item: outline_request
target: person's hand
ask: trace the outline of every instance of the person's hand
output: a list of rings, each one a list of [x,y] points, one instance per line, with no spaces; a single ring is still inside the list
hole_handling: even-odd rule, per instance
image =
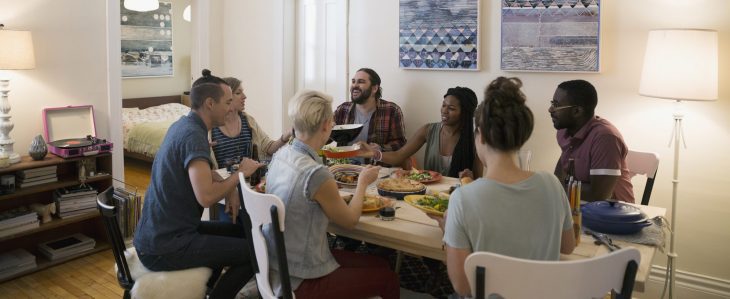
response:
[[[238,197],[237,191],[235,192],[231,192],[225,199],[225,208],[224,212],[230,216],[232,220],[232,223],[235,224],[240,208],[240,201]]]
[[[240,161],[238,170],[242,172],[243,172],[245,177],[249,177],[259,168],[265,165],[254,160],[247,158],[243,158],[241,162]]]
[[[359,148],[356,152],[356,156],[363,158],[370,158],[374,156],[376,150],[370,145],[362,141],[358,141],[355,145],[360,147]]]
[[[358,178],[358,186],[366,187],[367,186],[374,182],[378,177],[379,172],[381,168],[381,167],[377,166],[367,165],[361,171]]]
[[[287,143],[291,138],[293,134],[293,130],[289,130],[282,134],[281,138],[280,136],[280,141],[284,143]]]
[[[209,147],[211,147],[211,148],[216,145],[217,145],[218,142],[216,141],[211,141],[213,140],[209,141]]]
[[[431,214],[427,214],[428,217],[437,221],[443,233],[444,229],[447,215],[447,211],[449,210],[445,210],[443,216],[440,216]]]
[[[459,178],[463,178],[466,177],[473,179],[474,177],[474,176],[473,172],[469,169],[467,168],[460,172],[459,173]]]

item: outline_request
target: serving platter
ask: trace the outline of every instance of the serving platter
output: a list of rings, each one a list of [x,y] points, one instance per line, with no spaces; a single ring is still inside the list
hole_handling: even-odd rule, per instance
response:
[[[408,195],[404,197],[404,201],[410,205],[422,211],[427,214],[439,216],[443,217],[444,213],[443,211],[440,211],[430,206],[424,205],[419,204],[419,200],[420,200],[427,196],[436,197],[443,199],[443,198],[439,196],[429,195]],[[445,200],[448,202],[448,199]]]

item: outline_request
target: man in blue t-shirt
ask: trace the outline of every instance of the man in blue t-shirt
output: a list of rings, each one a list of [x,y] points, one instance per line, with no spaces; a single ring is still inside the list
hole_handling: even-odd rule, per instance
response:
[[[208,130],[221,125],[232,100],[232,89],[221,79],[211,75],[210,70],[203,70],[203,76],[194,82],[191,91],[191,112],[171,125],[152,165],[151,181],[146,193],[141,218],[133,241],[141,262],[149,269],[155,271],[171,271],[199,267],[210,267],[214,272],[208,286],[215,286],[211,293],[211,298],[233,298],[253,274],[248,247],[243,226],[230,223],[200,221],[203,209],[212,206],[224,197],[231,208],[232,218],[236,219],[240,204],[236,187],[239,182],[238,172],[223,180],[213,172],[208,141]],[[250,159],[243,159],[238,168],[247,177],[262,165]],[[224,275],[219,275],[224,267],[228,267]]]

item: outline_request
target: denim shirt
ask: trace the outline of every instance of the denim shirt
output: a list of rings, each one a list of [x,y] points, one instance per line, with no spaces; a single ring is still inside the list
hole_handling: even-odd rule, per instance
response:
[[[290,146],[286,146],[277,151],[269,165],[267,176],[267,193],[274,194],[281,198],[286,208],[284,235],[289,272],[292,277],[292,286],[296,287],[302,279],[318,278],[327,275],[339,267],[330,251],[326,236],[326,231],[329,221],[318,202],[313,199],[314,194],[325,181],[333,177],[322,163],[321,159],[313,149],[296,138]],[[265,227],[264,232],[269,246],[269,266],[275,271],[279,269],[276,260],[276,254],[270,227]]]

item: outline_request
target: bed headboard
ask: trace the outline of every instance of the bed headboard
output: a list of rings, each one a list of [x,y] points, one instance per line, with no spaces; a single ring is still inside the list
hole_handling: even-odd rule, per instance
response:
[[[169,103],[180,103],[185,105],[190,106],[189,100],[187,100],[187,96],[181,95],[174,95],[170,96],[165,96],[151,97],[137,98],[123,99],[123,108],[130,108],[137,107],[141,109],[164,104]]]

